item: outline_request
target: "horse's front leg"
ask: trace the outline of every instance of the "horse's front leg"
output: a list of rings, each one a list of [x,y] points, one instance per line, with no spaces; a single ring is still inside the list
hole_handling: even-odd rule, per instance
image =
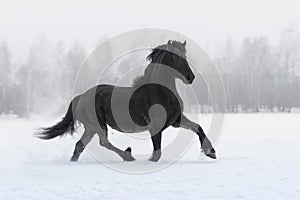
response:
[[[213,159],[216,159],[216,152],[211,143],[205,134],[203,130],[200,125],[190,120],[185,116],[182,113],[181,117],[181,121],[179,125],[180,127],[194,131],[199,137],[201,148],[206,156],[207,156]]]
[[[165,112],[165,108],[158,104],[151,106],[150,110],[149,111],[149,115],[150,119],[146,119],[147,122],[149,123],[148,128],[149,131],[151,135],[151,139],[153,144],[153,150],[152,157],[148,160],[155,162],[157,162],[160,158],[162,153],[161,150],[161,143],[162,131],[167,127],[166,125],[167,113]]]
[[[161,155],[161,140],[162,132],[154,133],[150,131],[151,135],[151,139],[153,144],[153,150],[152,157],[148,160],[155,162],[156,162],[160,159]]]

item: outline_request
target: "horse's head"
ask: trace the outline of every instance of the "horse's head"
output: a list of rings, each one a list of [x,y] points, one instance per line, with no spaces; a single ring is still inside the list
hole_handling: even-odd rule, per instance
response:
[[[184,83],[188,84],[192,83],[195,77],[186,59],[186,40],[182,43],[177,41],[173,41],[169,40],[168,43],[157,47],[153,49],[152,53],[146,58],[150,60],[151,60],[152,63],[156,63],[165,65],[172,68],[173,69],[177,72],[175,76],[176,76],[181,79]]]

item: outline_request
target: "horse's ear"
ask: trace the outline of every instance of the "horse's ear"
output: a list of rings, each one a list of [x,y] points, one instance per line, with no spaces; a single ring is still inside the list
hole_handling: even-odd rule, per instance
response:
[[[173,41],[169,40],[168,42],[168,46],[169,45],[173,44],[171,42]]]
[[[183,46],[186,46],[186,39],[183,43]]]

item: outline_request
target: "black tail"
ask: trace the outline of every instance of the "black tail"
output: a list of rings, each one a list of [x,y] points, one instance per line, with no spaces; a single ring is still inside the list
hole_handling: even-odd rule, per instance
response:
[[[54,138],[58,136],[61,136],[69,132],[72,134],[74,132],[75,128],[74,129],[75,121],[73,117],[72,106],[72,105],[74,101],[74,99],[70,104],[67,112],[63,119],[55,125],[51,127],[41,129],[44,131],[37,133],[37,137],[41,138],[42,139],[50,139]]]

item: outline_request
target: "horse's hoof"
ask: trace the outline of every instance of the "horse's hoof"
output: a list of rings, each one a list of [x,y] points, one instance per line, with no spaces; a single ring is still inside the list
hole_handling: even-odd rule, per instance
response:
[[[125,162],[126,161],[129,162],[137,160],[132,156],[127,156],[123,158]]]
[[[213,159],[214,159],[218,158],[216,157],[216,153],[214,149],[213,148],[211,149],[203,150],[204,154],[209,157]]]
[[[217,158],[215,153],[209,153],[205,155],[209,157],[211,157],[209,158],[216,159]]]
[[[152,157],[148,160],[154,162],[158,162],[159,158]]]
[[[78,161],[78,157],[74,156],[72,156],[70,160],[70,162],[77,162]]]
[[[158,160],[159,160],[161,156],[161,152],[159,151],[155,152],[154,152],[152,156],[149,160],[153,162],[158,162]]]
[[[131,149],[129,146],[125,151],[125,156],[123,158],[124,161],[135,161],[136,160],[131,154]]]

